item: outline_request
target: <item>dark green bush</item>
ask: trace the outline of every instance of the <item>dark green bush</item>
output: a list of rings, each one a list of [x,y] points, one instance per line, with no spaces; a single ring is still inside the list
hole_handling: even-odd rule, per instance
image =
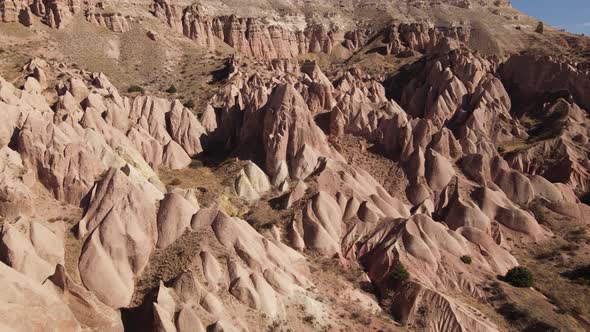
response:
[[[193,100],[192,99],[187,101],[183,104],[185,108],[193,109],[195,106],[195,104]]]
[[[461,256],[460,260],[465,264],[470,265],[472,263],[472,259],[471,257],[467,255],[462,255],[464,256]]]
[[[532,287],[534,283],[534,279],[532,274],[530,270],[525,267],[516,267],[510,270],[509,270],[507,274],[505,275],[504,280],[510,284],[515,287],[521,287],[525,288],[528,287]]]
[[[515,304],[511,303],[505,303],[500,306],[496,311],[509,321],[522,321],[530,319],[530,314],[527,310],[519,308]]]
[[[578,193],[578,196],[580,200],[582,203],[590,205],[590,192],[585,192],[587,193]]]
[[[402,284],[402,283],[406,282],[409,278],[409,274],[406,269],[404,265],[400,262],[396,262],[392,270],[389,275],[389,280],[396,285]]]
[[[129,85],[128,92],[131,93],[143,93],[144,91],[144,90],[141,86],[135,85],[131,85],[130,87]]]
[[[177,92],[177,90],[175,86],[173,85],[171,85],[165,92],[172,94]]]
[[[590,286],[590,264],[588,265],[584,265],[578,266],[574,269],[571,271],[565,273],[564,275],[570,279],[575,281],[580,284]]]

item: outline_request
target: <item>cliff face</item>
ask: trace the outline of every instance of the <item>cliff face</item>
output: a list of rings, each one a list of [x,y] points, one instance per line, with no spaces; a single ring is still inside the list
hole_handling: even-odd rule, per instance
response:
[[[43,22],[53,28],[60,28],[67,23],[67,21],[71,16],[79,11],[81,7],[81,1],[77,0],[67,0],[63,1],[59,0],[34,0],[32,7],[32,12],[36,15],[42,17]]]
[[[386,49],[386,54],[403,55],[409,56],[415,53],[428,53],[440,47],[448,51],[444,47],[445,42],[449,44],[449,39],[455,42],[468,42],[470,34],[469,29],[461,26],[451,27],[434,27],[433,25],[425,23],[413,23],[405,24],[403,23],[398,25],[393,25],[383,34],[385,35],[384,42],[387,44]]]
[[[71,16],[79,11],[82,3],[78,0],[33,0],[32,2],[19,0],[2,0],[0,3],[0,22],[15,22],[19,21],[26,25],[31,25],[25,23],[31,23],[27,19],[31,12],[36,15],[42,18],[43,22],[53,28],[60,28]]]
[[[19,8],[18,3],[12,0],[1,0],[0,3],[0,21],[3,22],[13,22],[17,21],[18,10]]]
[[[335,31],[327,28],[322,25],[309,25],[304,31],[294,31],[279,26],[266,24],[255,18],[242,18],[235,15],[214,17],[203,14],[203,9],[196,6],[190,6],[184,9],[180,25],[176,16],[177,10],[166,4],[159,8],[166,14],[167,20],[171,27],[182,26],[182,33],[196,42],[197,44],[211,48],[215,47],[216,39],[230,46],[243,55],[263,59],[291,58],[308,53],[330,53],[335,43],[334,36]]]
[[[102,27],[107,28],[115,32],[124,32],[129,31],[129,24],[126,17],[120,14],[116,13],[94,13],[90,11],[86,13],[86,17],[87,21]]]

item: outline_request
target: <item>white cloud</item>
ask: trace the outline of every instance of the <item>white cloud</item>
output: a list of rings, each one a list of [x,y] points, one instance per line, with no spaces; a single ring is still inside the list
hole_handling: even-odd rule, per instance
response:
[[[590,22],[587,22],[580,24],[580,26],[585,27],[590,27]]]

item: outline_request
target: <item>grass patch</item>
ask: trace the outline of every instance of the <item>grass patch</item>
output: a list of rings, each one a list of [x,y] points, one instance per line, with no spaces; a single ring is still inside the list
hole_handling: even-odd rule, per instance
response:
[[[543,251],[535,255],[534,258],[538,260],[548,260],[552,259],[556,257],[560,254],[559,250],[556,248],[551,248],[553,249],[548,249],[550,250]]]
[[[269,229],[274,225],[279,223],[285,218],[281,213],[281,211],[273,209],[267,201],[261,200],[252,208],[248,214],[244,216],[245,220],[253,227],[258,230]]]
[[[586,227],[582,226],[581,226],[570,231],[564,236],[565,240],[569,242],[590,244],[590,236],[588,236],[588,233]]]
[[[508,141],[500,142],[497,144],[497,148],[498,152],[502,155],[504,155],[511,152],[524,150],[530,147],[530,146],[526,141],[526,140],[519,138],[515,138],[514,140]]]
[[[536,332],[540,331],[547,332],[556,332],[560,331],[560,329],[552,325],[542,321],[534,320],[522,331],[527,332]]]

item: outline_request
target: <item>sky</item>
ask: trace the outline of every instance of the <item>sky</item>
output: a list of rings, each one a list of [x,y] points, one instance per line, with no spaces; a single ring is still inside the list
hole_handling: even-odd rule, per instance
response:
[[[513,7],[529,15],[539,19],[550,25],[576,33],[583,33],[590,36],[590,0],[512,0]]]

